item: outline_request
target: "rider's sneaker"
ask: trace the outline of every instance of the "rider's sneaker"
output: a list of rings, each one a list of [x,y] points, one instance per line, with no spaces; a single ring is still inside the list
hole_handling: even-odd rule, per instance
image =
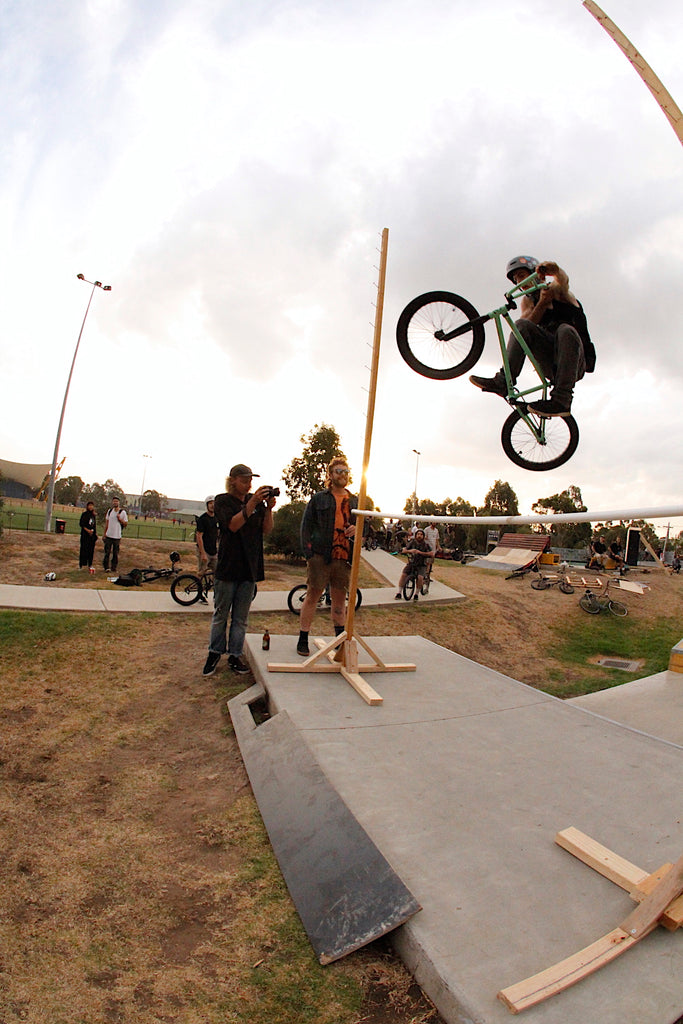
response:
[[[232,671],[238,674],[245,674],[250,671],[248,665],[238,656],[231,655],[228,660],[229,666]]]
[[[484,392],[497,394],[501,397],[507,397],[508,390],[506,382],[504,378],[498,375],[492,378],[488,378],[470,375],[468,380]]]
[[[402,595],[400,592],[396,594],[394,599],[397,600],[402,600]]]
[[[218,665],[221,656],[219,653],[209,652],[207,659],[202,672],[203,676],[209,676],[214,673]]]
[[[551,398],[530,403],[528,407],[530,411],[540,416],[549,418],[554,417],[567,417],[571,415],[571,408],[558,401],[557,399]]]
[[[310,651],[308,641],[299,639],[296,650],[299,655],[307,657],[310,655]]]
[[[418,599],[418,595],[416,592],[413,597],[413,601],[417,601]]]

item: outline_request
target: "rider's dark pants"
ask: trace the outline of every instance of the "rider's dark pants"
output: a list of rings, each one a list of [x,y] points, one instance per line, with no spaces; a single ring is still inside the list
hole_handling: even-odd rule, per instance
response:
[[[111,570],[116,571],[118,564],[119,548],[121,540],[105,536],[103,539],[104,547],[104,551],[103,566],[105,571],[109,570],[109,563],[111,557]]]
[[[577,332],[570,324],[561,324],[555,332],[549,331],[523,318],[516,322],[517,329],[531,351],[548,380],[554,384],[550,396],[569,408],[571,404],[574,384],[584,376],[586,366],[582,340]],[[517,380],[525,359],[525,354],[515,336],[510,334],[507,345],[507,355],[513,382]]]

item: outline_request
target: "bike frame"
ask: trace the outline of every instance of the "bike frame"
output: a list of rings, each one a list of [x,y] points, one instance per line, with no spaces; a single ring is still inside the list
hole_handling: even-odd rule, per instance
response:
[[[500,349],[507,390],[506,401],[521,414],[520,415],[539,442],[544,443],[546,421],[544,417],[533,416],[528,412],[526,396],[540,392],[543,400],[547,399],[549,383],[536,359],[510,316],[510,311],[517,308],[516,300],[549,287],[549,283],[543,280],[534,272],[510,290],[505,293],[506,305],[485,314],[449,333],[439,331],[434,334],[438,340],[447,341],[463,334],[472,329],[473,324],[494,320]],[[503,325],[503,321],[517,341],[538,376],[540,383],[521,391],[512,380],[507,352],[506,337]]]

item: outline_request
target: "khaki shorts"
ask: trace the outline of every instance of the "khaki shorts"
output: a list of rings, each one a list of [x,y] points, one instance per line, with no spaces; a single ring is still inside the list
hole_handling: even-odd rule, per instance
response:
[[[333,559],[329,564],[325,563],[323,556],[314,554],[307,562],[307,585],[314,590],[324,590],[328,583],[334,588],[348,590],[350,575],[350,565],[342,559]]]

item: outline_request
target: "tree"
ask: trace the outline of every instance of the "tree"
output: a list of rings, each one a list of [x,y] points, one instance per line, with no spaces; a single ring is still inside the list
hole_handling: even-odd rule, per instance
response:
[[[82,499],[85,505],[90,501],[94,503],[96,513],[99,519],[103,519],[106,512],[111,506],[112,499],[117,496],[122,506],[125,501],[125,495],[121,487],[113,479],[109,478],[103,484],[95,483],[87,485],[83,488],[82,495]]]
[[[571,484],[566,490],[546,498],[539,498],[532,506],[532,512],[540,515],[549,512],[553,514],[570,514],[576,512],[586,512],[587,508],[583,502],[580,487]],[[556,545],[563,548],[575,548],[586,547],[590,544],[591,534],[591,527],[589,523],[560,523],[556,524],[547,524],[545,531],[554,536]]]
[[[300,440],[304,446],[300,457],[295,457],[283,471],[282,476],[285,483],[288,497],[293,501],[308,500],[313,493],[323,490],[325,486],[325,471],[330,461],[336,457],[347,459],[340,446],[340,438],[334,427],[326,424],[316,424],[308,435],[301,435]]]
[[[153,489],[147,489],[141,497],[140,507],[143,514],[152,514],[161,513],[164,509],[168,500],[166,495],[159,492]]]
[[[478,510],[478,515],[501,516],[511,516],[519,514],[518,501],[516,494],[509,483],[500,480],[496,480],[485,497],[483,507]]]
[[[273,529],[265,538],[265,550],[269,553],[281,554],[290,557],[302,556],[302,552],[300,540],[300,525],[306,505],[306,501],[300,500],[283,506],[274,511],[273,518]]]
[[[70,476],[63,479],[58,479],[55,484],[54,491],[54,501],[61,504],[76,505],[85,485],[80,476]]]

